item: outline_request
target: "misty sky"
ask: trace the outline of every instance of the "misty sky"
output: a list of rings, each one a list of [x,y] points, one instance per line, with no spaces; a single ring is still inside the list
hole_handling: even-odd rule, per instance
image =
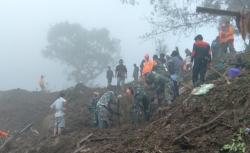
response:
[[[95,28],[108,28],[112,36],[120,39],[122,47],[122,56],[129,71],[129,79],[131,79],[133,62],[139,64],[143,56],[146,52],[152,55],[155,51],[154,41],[143,41],[138,37],[150,31],[150,26],[145,19],[150,13],[151,9],[150,5],[144,4],[137,6],[122,5],[119,0],[0,0],[0,20],[1,18],[0,35],[1,48],[0,53],[0,69],[1,73],[0,86],[0,90],[19,88],[34,90],[38,89],[38,81],[40,74],[45,74],[50,90],[57,90],[71,86],[73,84],[66,81],[66,75],[64,71],[65,67],[56,62],[50,61],[42,56],[41,51],[46,45],[46,38],[48,30],[55,23],[67,21],[71,23],[79,23],[84,27],[88,29]],[[195,34],[190,34],[189,38],[169,35],[165,38],[168,42],[168,49],[173,50],[175,46],[179,46],[181,51],[187,48],[191,48]],[[210,42],[214,39],[216,32],[216,28],[204,29],[195,33],[202,33],[207,41]],[[105,85],[107,80],[99,79],[96,84]]]

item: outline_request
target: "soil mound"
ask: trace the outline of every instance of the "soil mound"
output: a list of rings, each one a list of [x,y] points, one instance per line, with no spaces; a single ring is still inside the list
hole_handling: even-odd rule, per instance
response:
[[[77,145],[80,140],[83,141],[78,152],[99,153],[185,153],[219,153],[224,144],[229,144],[234,137],[234,134],[238,132],[240,128],[250,127],[250,72],[248,68],[243,75],[231,81],[230,85],[214,74],[210,74],[215,81],[209,81],[215,84],[215,88],[203,96],[191,96],[188,90],[172,104],[166,107],[159,108],[150,122],[144,123],[138,128],[133,128],[125,118],[129,118],[129,111],[122,112],[123,120],[122,125],[109,129],[102,130],[90,128],[89,123],[89,116],[88,105],[91,99],[93,91],[98,91],[103,93],[106,89],[91,89],[81,85],[69,89],[64,91],[67,96],[68,102],[66,118],[66,129],[64,135],[58,141],[51,138],[49,134],[51,133],[51,118],[49,109],[49,105],[56,99],[58,93],[30,92],[18,89],[9,91],[0,92],[0,117],[1,129],[13,131],[23,128],[26,124],[30,122],[34,124],[34,129],[38,130],[40,134],[38,135],[31,131],[27,131],[20,136],[5,148],[4,153],[73,153],[77,153]],[[250,148],[250,140],[248,136],[244,136],[248,153]],[[124,109],[130,107],[125,97],[122,103]],[[245,54],[244,56],[246,63],[249,58],[249,54]],[[89,135],[88,139],[84,140],[82,139]]]

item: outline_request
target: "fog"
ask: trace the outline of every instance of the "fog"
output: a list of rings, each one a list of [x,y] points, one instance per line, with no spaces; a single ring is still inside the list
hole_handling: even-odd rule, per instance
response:
[[[1,73],[0,86],[0,90],[4,90],[16,88],[21,88],[31,90],[38,90],[38,80],[40,75],[44,74],[50,90],[58,90],[72,86],[73,82],[66,81],[65,66],[57,62],[46,59],[42,56],[41,51],[46,45],[47,41],[47,33],[50,27],[56,23],[66,21],[73,23],[79,23],[84,27],[88,29],[95,28],[107,28],[110,32],[112,37],[120,38],[121,42],[122,51],[121,55],[129,71],[128,74],[130,81],[131,79],[133,62],[139,64],[143,56],[146,52],[152,55],[155,51],[155,47],[154,40],[144,41],[138,37],[150,31],[151,27],[145,19],[150,13],[152,7],[148,4],[141,4],[137,6],[122,5],[119,0],[5,0],[0,2],[0,17],[1,21],[0,32],[0,40],[1,44],[0,57],[0,69]],[[179,46],[182,53],[185,48],[192,48],[194,33],[189,36],[190,37],[166,35],[167,44],[169,49],[173,50],[175,46]],[[207,41],[211,42],[214,38],[217,32],[215,27],[201,29],[195,33],[202,33]],[[104,77],[100,77],[94,84],[102,86],[106,84]]]

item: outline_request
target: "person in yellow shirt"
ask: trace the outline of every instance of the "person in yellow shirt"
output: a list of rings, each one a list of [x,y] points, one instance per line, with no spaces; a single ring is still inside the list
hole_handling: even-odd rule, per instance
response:
[[[45,76],[41,75],[38,83],[39,83],[39,85],[41,89],[41,91],[45,91],[45,82],[44,77]]]
[[[232,26],[231,26],[229,21],[227,21],[221,25],[220,34],[219,32],[219,37],[221,49],[220,51],[223,53],[227,53],[228,48],[230,52],[231,53],[235,53],[234,42],[234,30]]]

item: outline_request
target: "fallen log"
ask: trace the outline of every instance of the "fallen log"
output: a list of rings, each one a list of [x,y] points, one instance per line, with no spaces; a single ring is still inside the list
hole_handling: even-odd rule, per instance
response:
[[[224,111],[221,113],[213,119],[210,121],[197,127],[191,129],[178,136],[174,139],[174,143],[178,142],[178,140],[179,140],[185,136],[195,131],[206,127],[212,124],[223,115],[225,115],[223,114],[227,111]]]
[[[93,136],[93,133],[91,133],[82,139],[76,144],[77,148],[81,148],[80,147],[82,144],[83,143],[89,139],[89,138]]]

